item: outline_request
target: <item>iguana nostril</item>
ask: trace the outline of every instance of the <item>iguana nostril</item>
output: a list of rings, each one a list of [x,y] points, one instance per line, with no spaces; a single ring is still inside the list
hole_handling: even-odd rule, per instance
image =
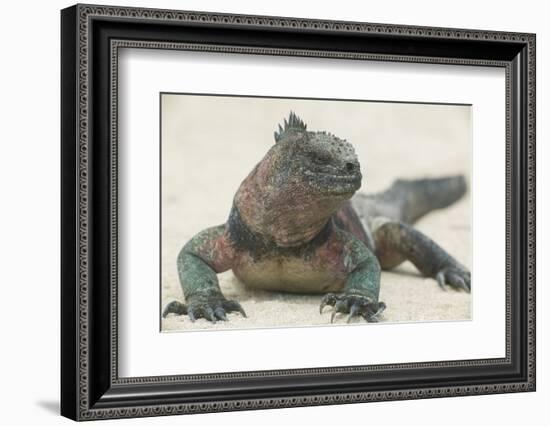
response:
[[[352,163],[348,162],[347,164],[346,162],[346,169],[349,173],[350,172],[354,171],[356,167],[354,163]]]

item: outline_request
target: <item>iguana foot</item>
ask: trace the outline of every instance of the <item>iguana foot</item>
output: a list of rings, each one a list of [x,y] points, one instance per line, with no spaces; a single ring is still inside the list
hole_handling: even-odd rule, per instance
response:
[[[378,322],[377,316],[384,311],[386,307],[385,302],[375,302],[370,298],[366,296],[351,294],[336,295],[333,293],[328,293],[322,299],[320,307],[320,313],[322,313],[323,308],[328,305],[333,307],[331,318],[331,322],[332,324],[337,313],[349,314],[347,321],[349,324],[353,318],[359,316],[363,317],[368,322]]]
[[[214,323],[218,320],[227,321],[227,317],[226,314],[232,312],[239,312],[242,316],[246,318],[246,313],[240,304],[236,301],[223,298],[217,298],[203,299],[197,299],[191,300],[189,304],[185,305],[178,301],[174,301],[168,304],[164,310],[162,316],[164,319],[169,313],[174,313],[178,315],[188,315],[192,322],[199,318],[203,318]]]
[[[440,288],[446,291],[447,289],[446,287],[447,285],[456,289],[462,289],[469,293],[471,290],[471,275],[470,271],[459,265],[444,268],[437,273],[435,278],[439,284]]]

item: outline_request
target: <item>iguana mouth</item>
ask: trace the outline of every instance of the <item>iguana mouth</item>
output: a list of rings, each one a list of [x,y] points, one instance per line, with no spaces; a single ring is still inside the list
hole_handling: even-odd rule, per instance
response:
[[[362,175],[359,171],[353,173],[341,174],[332,174],[320,172],[315,172],[307,170],[304,172],[313,185],[320,188],[324,193],[331,194],[341,194],[354,193],[361,187]]]

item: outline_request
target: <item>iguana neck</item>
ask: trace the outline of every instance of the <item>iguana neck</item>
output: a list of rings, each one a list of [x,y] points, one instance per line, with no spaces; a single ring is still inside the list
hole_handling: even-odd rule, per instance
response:
[[[293,247],[308,243],[316,237],[326,226],[331,217],[342,205],[343,200],[330,197],[325,198],[313,195],[305,188],[300,188],[295,182],[291,185],[282,177],[273,175],[275,157],[268,155],[254,169],[242,183],[235,196],[234,203],[239,212],[241,219],[252,232],[259,234],[272,240],[281,247]]]

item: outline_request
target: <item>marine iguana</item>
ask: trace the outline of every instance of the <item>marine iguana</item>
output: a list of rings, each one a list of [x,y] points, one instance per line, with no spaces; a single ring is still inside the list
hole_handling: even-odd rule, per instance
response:
[[[184,245],[177,258],[177,266],[180,282],[187,305],[175,300],[165,307],[163,318],[169,314],[188,315],[190,319],[204,318],[210,321],[227,320],[226,313],[235,312],[247,316],[238,301],[226,299],[220,290],[217,274],[231,269],[237,278],[248,287],[276,291],[325,294],[320,303],[320,313],[327,304],[333,308],[331,323],[337,313],[349,314],[348,322],[357,315],[372,323],[387,305],[379,299],[381,269],[391,269],[409,259],[424,276],[435,278],[443,290],[447,286],[470,291],[471,277],[468,270],[431,239],[410,225],[430,211],[448,206],[463,196],[467,184],[462,176],[414,180],[398,180],[386,191],[374,195],[355,194],[362,184],[361,168],[353,147],[349,142],[327,132],[308,131],[305,123],[292,111],[289,117],[274,135],[276,142],[237,189],[227,223],[203,230]]]

